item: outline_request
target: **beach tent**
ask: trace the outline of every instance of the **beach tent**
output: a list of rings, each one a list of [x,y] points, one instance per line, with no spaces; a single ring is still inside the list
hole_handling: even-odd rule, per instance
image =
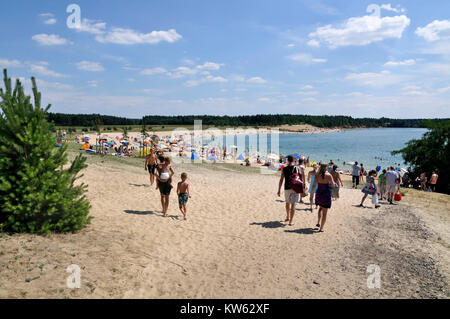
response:
[[[217,156],[216,155],[212,155],[207,159],[210,160],[217,160]]]
[[[201,158],[194,152],[192,152],[191,157],[192,160],[198,160]]]
[[[245,160],[245,156],[243,152],[242,155],[241,153],[237,159],[243,161]]]
[[[267,154],[267,159],[274,160],[278,160],[279,158],[279,156],[275,154],[269,154],[268,156]]]

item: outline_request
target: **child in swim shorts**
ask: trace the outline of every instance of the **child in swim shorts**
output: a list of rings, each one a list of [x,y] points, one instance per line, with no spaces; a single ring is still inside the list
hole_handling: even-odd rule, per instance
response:
[[[189,184],[186,182],[187,178],[187,173],[182,173],[181,176],[181,181],[178,183],[177,188],[177,192],[179,204],[180,211],[181,211],[184,217],[184,220],[187,220],[186,215],[187,215],[187,211],[186,206],[189,198],[191,198]]]

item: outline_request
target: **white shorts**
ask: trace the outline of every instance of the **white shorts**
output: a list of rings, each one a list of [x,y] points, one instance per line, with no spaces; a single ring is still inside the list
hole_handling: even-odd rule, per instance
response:
[[[393,185],[387,185],[386,188],[387,193],[395,193],[397,189],[397,185],[391,186]]]
[[[291,204],[296,204],[298,203],[300,198],[300,194],[297,193],[291,189],[284,191],[285,197],[285,199],[286,203]]]

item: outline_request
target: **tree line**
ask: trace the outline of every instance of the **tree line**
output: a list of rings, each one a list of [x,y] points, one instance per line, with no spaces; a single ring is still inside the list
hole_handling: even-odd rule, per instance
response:
[[[366,127],[370,128],[377,127],[400,128],[425,128],[426,126],[424,119],[407,119],[371,118],[355,118],[348,116],[331,116],[325,115],[321,116],[309,115],[275,114],[266,114],[242,116],[224,116],[202,115],[174,116],[163,116],[149,115],[139,119],[132,119],[128,118],[96,114],[77,114],[47,113],[47,119],[52,122],[57,126],[77,126],[90,127],[94,126],[96,120],[100,120],[103,125],[107,126],[118,125],[116,126],[151,125],[175,125],[179,126],[188,125],[193,125],[195,120],[202,120],[203,125],[222,127],[255,126],[268,126],[291,125],[307,124],[323,128],[332,128],[336,127],[349,128]],[[440,122],[440,119],[436,119],[435,122]]]

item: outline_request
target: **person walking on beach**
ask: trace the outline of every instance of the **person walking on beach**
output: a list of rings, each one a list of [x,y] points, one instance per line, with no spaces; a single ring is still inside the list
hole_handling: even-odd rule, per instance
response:
[[[421,173],[420,177],[420,181],[421,189],[425,191],[427,190],[427,176],[425,172],[424,172],[422,173]]]
[[[353,187],[351,188],[357,189],[358,185],[359,185],[360,177],[361,167],[359,166],[357,160],[354,165],[352,167],[352,181]]]
[[[379,208],[378,201],[377,189],[375,181],[376,174],[377,175],[375,170],[373,170],[368,173],[366,184],[362,190],[364,194],[364,195],[359,206],[360,207],[364,207],[364,202],[368,196],[368,195],[372,195],[373,196],[372,201],[373,204],[375,204],[375,208]]]
[[[173,187],[171,184],[172,177],[175,173],[171,164],[170,157],[165,157],[161,155],[159,159],[160,159],[160,163],[158,166],[158,177],[157,175],[158,183],[158,187],[160,191],[161,197],[161,203],[163,212],[163,216],[166,218],[169,204],[169,198],[171,191]]]
[[[361,170],[360,171],[360,183],[364,183],[364,177],[367,176],[367,173],[362,163],[360,165]]]
[[[295,213],[295,209],[296,205],[299,200],[299,195],[295,191],[291,189],[290,185],[290,181],[291,177],[298,168],[294,165],[294,160],[293,156],[289,155],[287,159],[288,165],[283,168],[279,182],[278,192],[277,193],[278,197],[282,196],[281,195],[281,188],[284,182],[285,207],[286,211],[286,218],[285,222],[289,222],[289,226],[293,225],[292,221]]]
[[[382,172],[382,174],[380,174],[379,179],[378,187],[380,195],[380,199],[383,200],[385,196],[386,192],[386,180],[385,175],[387,171],[385,168]]]
[[[431,191],[435,192],[436,188],[436,186],[438,179],[439,176],[438,175],[435,171],[433,171],[430,179],[430,191]]]
[[[328,210],[331,208],[332,202],[330,187],[334,189],[335,187],[335,183],[333,178],[331,174],[327,172],[327,164],[322,164],[316,177],[314,182],[313,189],[317,186],[316,196],[315,200],[317,205],[319,206],[318,217],[318,222],[316,226],[319,228],[319,232],[323,232],[323,229],[326,222]]]
[[[150,186],[152,186],[154,182],[155,178],[155,172],[157,165],[157,160],[156,155],[154,150],[152,150],[149,152],[151,153],[146,156],[145,165],[145,170],[149,170],[148,171],[150,175]]]
[[[336,200],[339,198],[339,191],[342,186],[343,188],[343,184],[341,179],[340,174],[337,170],[338,166],[337,165],[333,165],[332,170],[330,174],[331,174],[336,184],[335,186],[336,186],[332,191],[332,198]]]
[[[305,176],[305,172],[306,168],[304,164],[304,159],[299,159],[299,166],[298,164],[299,174],[301,179],[304,184],[305,184],[306,179]],[[304,191],[301,195],[300,193],[300,199],[299,203],[304,203],[302,198],[307,196],[305,192]]]
[[[389,170],[387,171],[385,175],[386,181],[386,185],[388,196],[388,201],[392,206],[393,202],[394,194],[397,192],[399,183],[399,178],[400,178],[399,174],[395,171],[394,167],[391,166]]]
[[[182,173],[181,176],[181,181],[178,183],[177,188],[177,192],[180,211],[181,211],[184,217],[184,220],[187,220],[187,211],[186,206],[189,198],[191,198],[189,184],[186,182],[187,178],[187,173]]]
[[[317,173],[318,165],[316,164],[313,165],[313,170],[311,170],[308,174],[308,182],[310,186],[308,191],[310,195],[310,210],[312,213],[313,209],[313,202],[314,198],[317,188],[317,186],[313,189],[314,182],[317,175]]]

